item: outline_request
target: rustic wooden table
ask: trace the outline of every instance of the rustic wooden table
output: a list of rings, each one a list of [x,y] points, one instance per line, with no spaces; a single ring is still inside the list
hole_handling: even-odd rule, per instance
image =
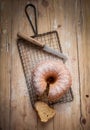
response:
[[[0,61],[0,130],[84,130],[90,130],[90,72],[90,35],[90,0],[37,0],[8,0],[1,0],[0,3]],[[70,70],[73,78],[73,83],[72,87],[74,95],[74,99],[72,102],[68,103],[55,105],[55,109],[57,110],[56,117],[45,124],[41,123],[38,119],[35,112],[32,107],[30,101],[27,88],[23,71],[18,51],[16,42],[17,38],[17,31],[21,31],[29,35],[33,35],[33,33],[24,12],[25,5],[29,2],[35,4],[38,11],[38,27],[39,33],[41,33],[54,30],[58,31],[63,51],[69,58],[66,64]]]

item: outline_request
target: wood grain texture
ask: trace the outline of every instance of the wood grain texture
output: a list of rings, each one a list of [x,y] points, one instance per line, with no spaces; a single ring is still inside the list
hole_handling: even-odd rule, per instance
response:
[[[90,43],[89,39],[90,41],[90,35],[89,37],[90,31],[90,1],[88,0],[83,0],[77,3],[77,9],[78,13],[77,18],[77,33],[78,49],[78,56],[79,68],[80,84],[80,89],[81,103],[81,107],[80,105],[81,111],[81,116],[80,121],[81,119],[81,125],[84,130],[89,130],[90,128],[90,86],[89,88],[90,84],[89,76],[90,74]],[[78,4],[80,8],[80,10],[78,10],[78,9]]]
[[[48,3],[46,4],[42,2],[44,1],[38,1],[37,5],[38,13],[38,32],[41,33],[47,32],[50,31],[50,27],[49,16],[50,10],[49,9],[49,5],[47,4],[51,4],[46,1]],[[52,122],[55,120],[51,119],[48,123],[45,124],[40,122],[40,120],[38,120],[38,130],[40,129],[41,130],[48,130],[53,129],[51,130],[55,129],[53,127],[54,123]]]
[[[27,88],[23,71],[20,59],[19,54],[17,47],[17,32],[20,31],[22,32],[24,29],[24,32],[27,28],[26,19],[24,19],[25,14],[24,12],[24,8],[26,4],[26,1],[13,1],[12,4],[12,10],[13,8],[12,17],[12,24],[13,22],[12,29],[12,83],[11,83],[12,85],[11,90],[12,88],[11,99],[11,130],[21,130],[28,129],[26,130],[38,129],[36,128],[37,122],[37,118],[35,114],[36,114],[34,110],[33,110],[30,102],[28,93]]]
[[[29,0],[31,1],[25,0],[1,0],[0,3],[0,130],[51,130],[90,130],[90,89],[89,85],[90,83],[89,79],[90,71],[90,40],[89,36],[90,32],[90,1],[88,0],[49,0]],[[54,30],[57,30],[59,35],[60,40],[63,51],[68,57],[68,62],[67,60],[66,66],[69,68],[72,75],[73,82],[72,86],[74,97],[73,102],[62,104],[58,104],[54,106],[57,112],[55,117],[46,124],[41,123],[31,105],[29,96],[25,79],[22,66],[19,55],[17,45],[17,32],[19,31],[24,33],[28,36],[34,35],[33,33],[24,11],[25,6],[27,3],[31,3],[35,5],[37,10],[38,22],[38,33],[42,33]],[[33,20],[33,13],[34,12],[30,11],[32,18]]]
[[[79,87],[78,70],[77,52],[77,45],[75,29],[75,7],[76,1],[69,0],[67,1],[63,1],[63,0],[58,2],[59,1],[57,0],[57,2],[55,0],[53,4],[55,15],[55,19],[53,16],[54,22],[56,18],[57,28],[59,34],[61,43],[63,50],[63,51],[69,58],[66,64],[70,70],[70,71],[72,75],[72,80],[73,80],[72,84],[72,88],[74,96],[74,101],[70,103],[62,104],[55,105],[55,109],[58,111],[56,117],[55,115],[54,124],[54,128],[57,129],[68,130],[66,129],[73,130],[71,129],[80,130],[81,126],[80,125],[80,102]],[[61,25],[61,26],[59,29],[58,26]],[[57,5],[59,4],[60,6]],[[72,121],[72,126],[71,124]],[[78,110],[78,114],[77,112]],[[54,23],[55,25],[55,22]],[[72,120],[73,119],[75,120]]]
[[[10,0],[7,1],[9,2],[7,2],[4,0],[2,1],[0,1],[0,129],[3,130],[9,130],[10,118],[10,95],[11,79],[11,74],[10,76],[11,72],[11,44],[10,46],[11,40],[11,5]],[[8,16],[10,17],[7,17]]]

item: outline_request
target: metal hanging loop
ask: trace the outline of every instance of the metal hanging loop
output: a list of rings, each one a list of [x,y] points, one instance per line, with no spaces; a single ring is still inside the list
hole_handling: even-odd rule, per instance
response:
[[[35,35],[39,34],[38,33],[37,26],[37,22],[36,9],[34,5],[32,4],[27,4],[25,7],[25,12],[29,22]],[[31,8],[29,7],[33,8],[34,14],[35,18],[34,16],[35,20],[35,28],[34,26],[28,12],[28,8]]]

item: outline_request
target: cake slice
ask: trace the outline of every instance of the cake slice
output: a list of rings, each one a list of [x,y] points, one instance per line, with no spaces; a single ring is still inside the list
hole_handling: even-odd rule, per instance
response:
[[[35,104],[35,108],[41,121],[42,122],[46,122],[50,119],[53,118],[56,113],[54,109],[50,107],[45,103],[40,101],[37,101]]]

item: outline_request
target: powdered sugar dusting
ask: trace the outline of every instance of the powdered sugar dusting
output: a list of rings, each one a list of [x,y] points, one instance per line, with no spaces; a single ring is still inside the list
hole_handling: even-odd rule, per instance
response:
[[[57,97],[58,94],[59,96],[61,92],[61,94],[64,93],[71,85],[71,77],[69,72],[65,65],[64,65],[62,61],[50,60],[45,61],[41,62],[39,65],[38,64],[34,71],[33,76],[33,84],[36,89],[36,90],[38,94],[42,94],[45,90],[47,86],[47,83],[45,79],[46,79],[47,75],[51,75],[50,74],[53,76],[56,76],[57,78],[55,82],[55,84],[54,82],[52,86],[52,83],[50,86],[49,93],[48,95],[53,98]]]

